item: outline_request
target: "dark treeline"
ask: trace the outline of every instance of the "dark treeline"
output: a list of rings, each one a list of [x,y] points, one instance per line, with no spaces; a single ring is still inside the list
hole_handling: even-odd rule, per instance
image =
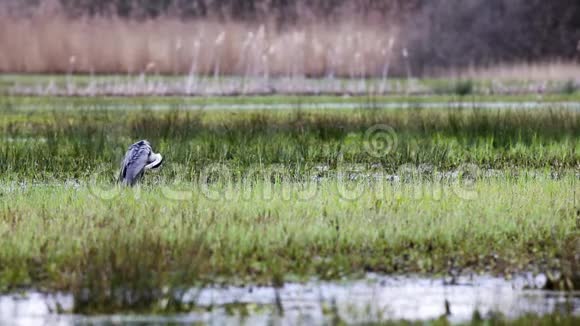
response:
[[[578,61],[580,57],[580,1],[576,0],[417,0],[421,4],[406,25],[413,35],[408,38],[409,47],[414,50],[415,58],[421,60],[414,60],[414,65],[423,65],[422,69],[429,70],[428,64],[442,67],[460,67],[472,64],[479,65],[491,65],[498,62],[525,62],[560,59]]]
[[[37,7],[47,3],[58,3],[61,10],[71,16],[117,16],[135,19],[148,19],[163,16],[174,16],[185,20],[203,18],[244,21],[254,23],[269,22],[281,28],[307,22],[328,23],[342,19],[360,19],[376,26],[399,26],[398,46],[408,49],[410,63],[416,73],[425,73],[436,69],[457,68],[472,65],[492,65],[497,63],[526,62],[548,60],[580,60],[580,0],[574,0],[27,0],[23,1],[9,0],[0,0],[5,3],[34,4],[28,7]]]

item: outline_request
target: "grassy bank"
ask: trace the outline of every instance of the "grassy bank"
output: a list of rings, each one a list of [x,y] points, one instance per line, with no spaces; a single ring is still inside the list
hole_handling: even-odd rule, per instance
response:
[[[153,292],[167,286],[221,282],[262,282],[279,284],[287,280],[315,276],[329,280],[363,272],[453,274],[469,271],[503,273],[532,270],[538,272],[558,272],[550,286],[566,288],[578,286],[578,231],[577,198],[580,189],[575,175],[565,175],[555,181],[548,175],[522,175],[517,178],[489,177],[474,181],[460,180],[434,180],[408,175],[396,182],[373,177],[351,178],[352,172],[302,182],[288,181],[283,171],[257,171],[237,181],[226,171],[214,169],[197,182],[169,182],[161,175],[152,177],[144,187],[129,190],[98,182],[76,185],[3,185],[2,194],[5,200],[0,212],[0,275],[2,288],[38,286],[76,291],[91,290],[90,309],[121,308],[123,303],[115,294],[115,289],[126,289],[139,298],[139,306]]]

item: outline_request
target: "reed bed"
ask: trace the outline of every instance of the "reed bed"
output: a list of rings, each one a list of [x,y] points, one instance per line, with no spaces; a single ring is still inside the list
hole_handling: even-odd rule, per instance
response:
[[[0,48],[5,49],[0,56],[0,72],[39,73],[97,73],[138,74],[143,73],[182,74],[257,76],[333,75],[338,76],[360,77],[383,72],[394,59],[393,44],[396,39],[395,30],[390,31],[383,25],[370,25],[355,19],[346,20],[330,25],[320,22],[281,28],[272,23],[257,24],[232,21],[225,22],[208,19],[185,21],[170,17],[162,17],[153,20],[139,21],[114,17],[68,18],[63,15],[47,16],[19,17],[5,16],[0,19]],[[13,37],[26,34],[25,38]]]

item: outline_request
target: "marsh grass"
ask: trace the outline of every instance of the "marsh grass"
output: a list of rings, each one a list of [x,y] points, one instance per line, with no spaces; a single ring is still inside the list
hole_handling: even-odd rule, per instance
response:
[[[580,87],[579,83],[572,79],[568,80],[562,87],[562,93],[565,94],[573,94],[577,92],[580,88]]]
[[[3,109],[0,121],[0,198],[0,290],[32,287],[73,292],[76,313],[124,311],[176,312],[191,309],[174,295],[190,285],[251,282],[279,285],[288,280],[311,278],[334,279],[366,272],[448,274],[473,272],[510,273],[530,270],[549,274],[549,288],[565,289],[578,288],[578,161],[580,120],[577,110],[490,110],[472,109],[424,110],[294,110],[237,112],[170,110],[86,110],[78,103],[75,110],[33,110]],[[167,160],[158,174],[148,174],[140,187],[124,190],[114,183],[118,165],[129,143],[146,137]],[[370,147],[369,130],[394,130],[378,141],[378,154]],[[467,163],[476,164],[476,176],[456,172]],[[388,125],[390,129],[372,129]]]
[[[483,83],[480,82],[478,83],[473,80],[469,79],[459,79],[452,83],[436,83],[433,88],[433,92],[436,94],[455,94],[456,96],[463,97],[468,95],[472,95],[476,90],[476,86],[481,86],[479,85]],[[486,88],[490,88],[485,86],[481,85]]]
[[[577,111],[557,109],[551,110],[506,110],[460,109],[437,110],[433,109],[389,110],[372,109],[324,111],[283,110],[279,111],[219,112],[180,110],[176,103],[175,109],[167,111],[98,109],[94,110],[74,110],[34,111],[30,112],[5,109],[0,122],[3,139],[0,143],[0,166],[7,177],[41,180],[53,177],[57,179],[84,179],[103,169],[110,173],[116,169],[128,145],[139,139],[149,139],[157,150],[165,154],[169,163],[184,168],[182,176],[190,179],[207,164],[222,163],[243,170],[257,164],[281,164],[300,169],[322,164],[335,166],[339,163],[381,164],[387,171],[394,172],[402,165],[427,163],[444,170],[452,169],[463,163],[474,163],[486,168],[498,169],[516,166],[524,168],[578,168],[580,117]],[[369,154],[365,146],[369,128],[379,125],[391,127],[397,144],[387,154],[377,157]]]

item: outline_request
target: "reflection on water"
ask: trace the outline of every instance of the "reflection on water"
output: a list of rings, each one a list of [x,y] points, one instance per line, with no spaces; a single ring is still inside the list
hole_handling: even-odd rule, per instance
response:
[[[36,292],[0,296],[0,324],[21,325],[41,325],[52,324],[65,325],[89,323],[103,324],[126,322],[198,322],[216,324],[231,323],[296,325],[301,324],[322,324],[338,319],[350,323],[386,320],[423,320],[434,319],[446,314],[451,321],[463,321],[471,319],[475,310],[483,316],[498,313],[513,318],[529,313],[542,315],[557,312],[580,316],[580,292],[559,292],[540,290],[545,284],[546,276],[520,276],[509,281],[488,276],[462,277],[453,280],[412,277],[389,277],[370,274],[365,279],[328,282],[314,281],[306,283],[289,283],[280,288],[247,286],[241,287],[215,287],[195,288],[186,292],[183,297],[184,302],[195,303],[190,313],[165,316],[130,315],[86,316],[56,313],[60,311],[72,311],[73,298],[66,294],[43,294]]]

